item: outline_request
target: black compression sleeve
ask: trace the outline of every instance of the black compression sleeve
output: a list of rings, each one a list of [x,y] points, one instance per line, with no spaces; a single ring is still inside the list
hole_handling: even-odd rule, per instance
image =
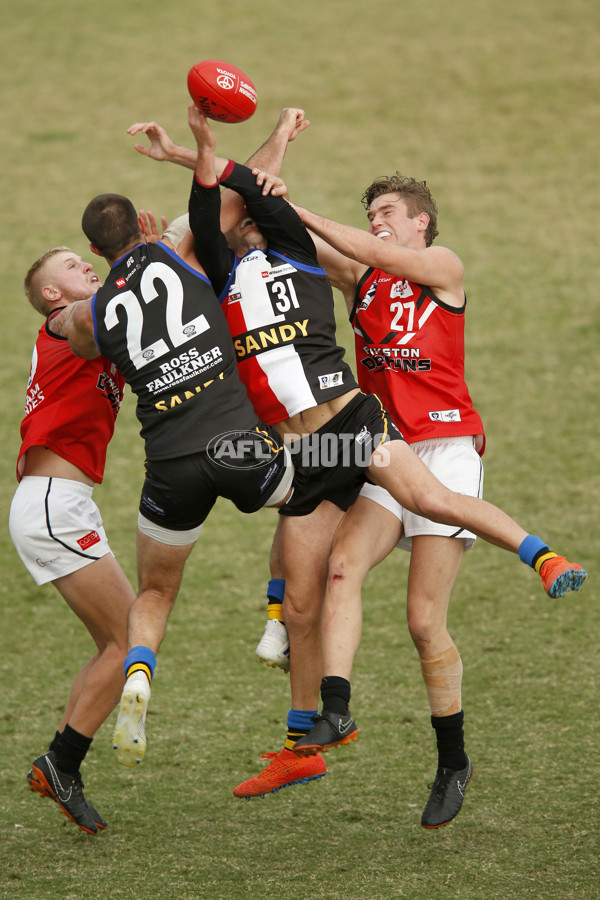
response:
[[[220,227],[220,189],[218,185],[207,187],[200,184],[194,176],[189,203],[189,214],[190,228],[194,237],[196,255],[219,297],[227,282],[234,262],[234,254],[228,246]]]

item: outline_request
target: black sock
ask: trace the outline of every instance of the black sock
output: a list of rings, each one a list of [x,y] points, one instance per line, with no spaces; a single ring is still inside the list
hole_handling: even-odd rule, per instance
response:
[[[62,733],[57,732],[50,748],[55,751],[57,768],[61,771],[73,775],[77,773],[84,758],[92,742],[93,738],[89,738],[73,729],[68,723]]]
[[[337,676],[327,676],[322,679],[321,686],[321,695],[324,710],[342,715],[348,712],[351,690],[350,683],[347,679]]]
[[[49,751],[55,751],[60,744],[61,733],[57,730],[54,737],[49,746]]]
[[[462,709],[460,712],[449,716],[431,716],[431,722],[436,734],[438,754],[438,767],[442,767],[457,771],[467,767],[467,757],[464,750],[464,734],[463,730],[464,714]]]

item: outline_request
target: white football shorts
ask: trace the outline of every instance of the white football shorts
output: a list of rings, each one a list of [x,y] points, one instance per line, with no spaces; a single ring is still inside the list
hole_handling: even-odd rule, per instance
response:
[[[482,497],[484,472],[481,458],[475,449],[473,436],[458,436],[449,438],[438,438],[417,442],[410,445],[413,450],[437,478],[447,487],[455,492],[476,497]],[[395,515],[403,524],[404,534],[396,546],[409,552],[412,547],[412,537],[418,535],[434,535],[460,538],[465,540],[465,550],[471,549],[477,537],[467,530],[434,522],[404,509],[385,489],[377,485],[365,483],[359,495],[374,501]]]
[[[112,552],[109,546],[99,510],[92,498],[92,487],[76,481],[52,477],[24,476],[19,484],[11,504],[9,519],[10,534],[19,556],[37,584],[41,585],[73,572]]]

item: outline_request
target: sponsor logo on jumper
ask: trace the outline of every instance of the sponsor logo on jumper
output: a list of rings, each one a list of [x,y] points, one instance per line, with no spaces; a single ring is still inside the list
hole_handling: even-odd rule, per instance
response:
[[[413,291],[407,280],[395,281],[390,290],[390,298],[397,298],[395,297],[406,298],[413,295]]]
[[[252,469],[271,465],[276,454],[282,450],[267,432],[257,430],[239,430],[224,432],[214,437],[208,444],[206,450],[207,454],[215,464],[225,468],[234,469]],[[263,482],[265,488],[274,475],[278,466],[272,472],[268,472]]]
[[[271,281],[283,276],[295,274],[297,271],[292,264],[286,262],[278,265],[271,265],[268,271],[263,273],[263,277]]]
[[[192,389],[186,390],[180,393],[171,395],[156,402],[154,405],[157,410],[163,412],[181,405],[185,402],[193,398],[211,385],[216,381],[225,379],[222,371],[216,378],[208,380],[201,385],[197,385]]]
[[[161,375],[146,384],[149,393],[157,394],[161,393],[200,374],[202,374],[222,362],[222,350],[217,346],[201,354],[198,349],[193,347],[159,366]]]
[[[246,266],[258,260],[264,261],[264,253],[258,250],[254,250],[243,257],[239,262],[239,266]]]
[[[96,385],[96,388],[102,392],[109,401],[116,416],[120,408],[123,396],[117,384],[110,373],[103,372],[99,374]]]
[[[431,371],[432,365],[432,358],[421,358],[419,349],[402,346],[387,346],[365,345],[362,350],[366,355],[360,360],[361,364],[370,371],[379,371],[385,368],[389,368],[406,372],[418,373]]]
[[[77,540],[77,544],[80,546],[81,550],[85,550],[97,543],[100,542],[100,537],[97,531],[91,531],[85,535],[81,538]]]
[[[342,371],[318,376],[320,389],[323,390],[343,384],[343,374]]]
[[[26,394],[25,415],[27,415],[41,403],[42,403],[45,398],[43,391],[40,386],[39,381],[29,387]]]
[[[129,281],[133,277],[141,270],[142,266],[141,264],[146,260],[146,256],[144,253],[140,258],[139,262],[132,256],[128,257],[125,264],[127,268],[127,270],[124,275],[118,277],[115,282],[117,288],[123,288]]]
[[[447,409],[449,410],[431,411],[429,413],[429,418],[434,421],[447,422],[461,422],[460,409]]]
[[[250,358],[264,351],[293,342],[298,339],[307,337],[309,318],[302,320],[253,330],[237,336],[234,340],[234,344],[238,360]]]
[[[293,265],[288,262],[283,262],[279,264],[273,265],[267,260],[261,251],[252,251],[241,259],[239,265],[246,266],[258,261],[267,268],[261,269],[260,274],[264,280],[271,281],[279,277],[296,274],[298,270]],[[230,289],[230,297],[236,293],[239,288],[235,282]]]

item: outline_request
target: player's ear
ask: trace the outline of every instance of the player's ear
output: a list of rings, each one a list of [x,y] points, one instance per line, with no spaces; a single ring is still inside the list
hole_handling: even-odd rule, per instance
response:
[[[430,218],[428,214],[424,212],[421,212],[418,217],[419,225],[419,230],[425,232],[429,224]]]
[[[42,295],[47,301],[52,302],[56,302],[63,296],[59,289],[51,285],[48,285],[43,287],[41,291]]]
[[[90,242],[89,247],[90,251],[94,254],[98,256],[103,257],[103,254],[91,243]]]

